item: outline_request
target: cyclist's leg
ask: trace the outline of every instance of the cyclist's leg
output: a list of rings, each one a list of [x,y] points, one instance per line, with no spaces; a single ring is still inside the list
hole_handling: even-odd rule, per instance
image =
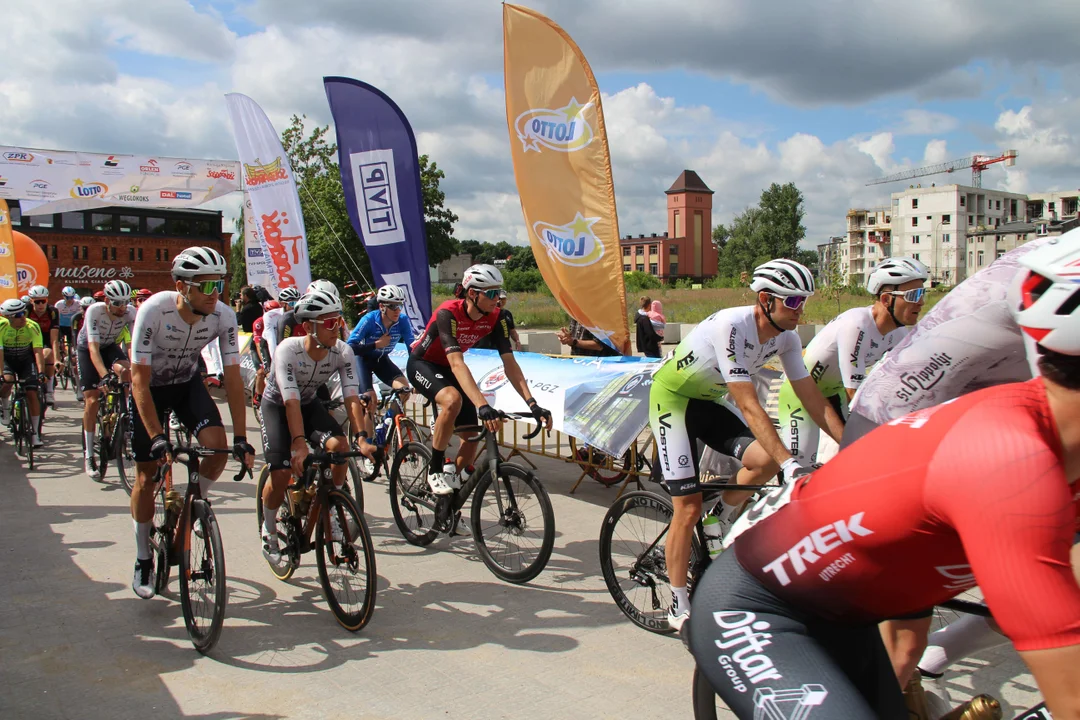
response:
[[[927,647],[929,631],[932,621],[932,609],[902,617],[888,620],[880,623],[880,632],[895,674],[901,687],[905,687],[910,679]]]
[[[261,430],[265,461],[270,469],[270,481],[264,488],[261,500],[263,507],[263,528],[266,533],[272,534],[276,532],[276,514],[282,503],[292,475],[290,463],[291,457],[291,439],[285,409],[282,405],[265,401],[261,406]]]
[[[40,431],[40,423],[43,398],[39,391],[40,385],[35,361],[33,357],[24,358],[24,362],[19,363],[16,374],[23,382],[26,390],[27,408],[32,419],[32,432],[36,437]]]
[[[365,437],[374,439],[374,425],[376,421],[375,415],[378,409],[377,397],[373,387],[372,378],[372,368],[367,358],[357,355],[355,359],[356,364],[360,395],[365,399],[366,404],[364,410],[361,414],[364,424],[360,431],[365,434]]]
[[[140,413],[136,412],[133,419],[132,438],[132,451],[136,466],[136,479],[131,491],[130,508],[135,533],[137,556],[137,566],[141,564],[152,564],[150,542],[154,509],[155,478],[159,463],[153,459],[150,453],[151,440]],[[151,388],[150,392],[155,408],[158,424],[163,423],[165,414],[171,403],[173,393],[169,392],[170,388]],[[141,597],[147,598],[153,595],[152,589],[148,593],[137,590]],[[140,583],[140,588],[146,588],[146,583]]]
[[[455,461],[455,468],[459,473],[474,463],[480,448],[479,440],[465,441],[469,437],[475,437],[476,431],[457,433],[461,441]],[[456,417],[455,428],[474,426],[479,424],[477,409],[457,383],[455,377],[454,382],[455,389],[459,392],[461,399],[461,405]]]
[[[435,365],[422,360],[410,358],[407,365],[407,369],[410,380],[422,395],[437,405],[438,413],[432,436],[432,452],[443,456],[450,441],[462,403],[462,396],[453,379],[453,374],[450,368]]]
[[[203,447],[210,449],[224,449],[228,448],[225,430],[217,407],[210,395],[200,375],[197,373],[189,382],[172,387],[183,388],[183,398],[173,406],[173,411],[180,421],[192,434]],[[222,473],[229,458],[225,453],[201,458],[199,469],[200,487],[203,497],[207,497],[209,487]]]
[[[121,382],[130,382],[130,362],[127,355],[119,344],[114,344],[102,348],[102,358],[107,367],[118,376]]]
[[[690,647],[700,667],[729,708],[740,718],[789,716],[784,710],[795,707],[800,717],[819,716],[833,720],[907,720],[905,704],[874,625],[848,626],[822,621],[799,611],[770,593],[739,565],[734,552],[725,552],[714,561],[696,590],[694,604],[696,612],[690,617]]]
[[[91,361],[88,349],[80,347],[77,351],[80,358],[79,363],[79,386],[84,398],[83,423],[83,429],[86,448],[86,457],[91,458],[93,453],[92,448],[96,430],[95,425],[99,407],[100,394],[97,386],[101,379],[95,367]]]
[[[808,466],[815,462],[820,438],[820,430],[809,416],[788,380],[785,378],[778,395],[779,436],[791,453],[802,465]]]

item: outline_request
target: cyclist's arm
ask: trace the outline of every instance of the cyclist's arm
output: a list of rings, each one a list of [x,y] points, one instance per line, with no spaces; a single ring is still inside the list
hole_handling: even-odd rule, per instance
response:
[[[357,354],[365,354],[376,349],[375,342],[384,334],[380,332],[372,335],[370,329],[373,322],[370,313],[362,316],[348,337],[347,342],[348,346]]]
[[[221,316],[227,318],[225,327],[218,337],[217,345],[222,369],[223,379],[233,427],[234,436],[247,436],[245,383],[241,374],[239,348],[238,328],[234,319],[228,321],[227,307],[218,301]]]
[[[415,336],[410,319],[407,314],[403,311],[399,319],[398,323],[400,330],[400,342],[403,342],[407,348],[412,346],[415,341]]]
[[[849,402],[866,377],[865,356],[862,352],[855,353],[857,345],[861,350],[864,332],[854,322],[838,329],[836,337],[839,369]]]
[[[264,328],[262,337],[266,340],[269,354],[272,359],[275,354],[278,342],[277,333],[277,318],[273,318],[271,322],[267,323],[264,322]]]
[[[812,420],[831,437],[838,442],[843,434],[844,422],[835,409],[826,399],[811,377],[806,377],[799,380],[791,380],[791,386]]]
[[[36,324],[31,327],[31,345],[39,376],[45,374],[45,368],[42,333]],[[28,325],[33,321],[27,320]]]
[[[100,345],[96,340],[88,341],[88,351],[93,364],[100,378],[104,378],[109,373],[109,369],[106,367],[100,352]]]
[[[727,385],[729,394],[736,402],[756,440],[774,461],[781,465],[792,457],[784,443],[780,440],[772,421],[762,406],[753,383],[747,377],[746,381],[731,382]]]
[[[147,433],[150,438],[163,434],[163,429],[158,419],[156,408],[150,389],[150,384],[152,372],[150,366],[133,362],[131,369],[132,377],[132,394],[136,407]]]
[[[58,326],[55,322],[50,329],[50,344],[53,354],[54,361],[60,357],[59,350],[59,339],[60,335]]]
[[[348,344],[342,346],[339,368],[338,373],[343,400],[352,425],[352,433],[354,434],[367,427],[364,421],[364,409],[359,400],[359,378],[356,358]]]
[[[1059,720],[1066,718],[1073,720],[1080,719],[1080,644],[1067,647],[1033,651],[1019,652],[1021,657],[1030,669],[1054,719]]]

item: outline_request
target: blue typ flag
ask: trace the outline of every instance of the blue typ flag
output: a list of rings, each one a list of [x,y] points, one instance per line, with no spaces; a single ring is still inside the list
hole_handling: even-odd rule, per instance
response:
[[[349,216],[368,253],[377,285],[397,285],[405,290],[407,311],[416,333],[420,333],[431,315],[431,292],[419,160],[414,134],[403,112],[389,97],[375,87],[350,78],[325,77],[324,85],[336,128],[341,178]]]

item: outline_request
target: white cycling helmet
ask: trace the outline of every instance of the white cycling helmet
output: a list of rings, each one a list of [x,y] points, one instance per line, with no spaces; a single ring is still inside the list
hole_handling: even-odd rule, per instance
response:
[[[1051,351],[1068,355],[1080,355],[1080,229],[1070,231],[1021,257],[1019,261],[1021,268],[1010,287],[1010,305],[1017,323],[1023,331],[1043,347]]]
[[[322,315],[335,312],[340,313],[342,309],[341,301],[336,295],[320,290],[314,290],[306,293],[298,300],[294,308],[295,317],[302,321],[315,319]]]
[[[278,302],[283,303],[292,303],[297,301],[301,296],[299,291],[294,287],[285,287],[279,293],[278,298]]]
[[[793,260],[781,258],[769,261],[755,268],[750,288],[755,292],[767,291],[780,296],[810,296],[814,294],[815,284],[811,272],[803,265]]]
[[[80,299],[80,306],[84,309],[95,303],[95,301],[92,296],[88,296]]]
[[[478,289],[482,290],[502,287],[503,283],[503,277],[501,271],[493,265],[489,264],[477,264],[469,267],[465,272],[463,276],[462,283],[464,289]]]
[[[29,295],[23,295],[20,299],[27,307],[28,309],[32,304],[31,299]]]
[[[132,290],[129,284],[122,280],[111,280],[106,283],[104,287],[104,293],[107,299],[114,302],[131,301]]]
[[[385,285],[378,290],[376,297],[379,303],[385,303],[404,304],[406,298],[404,289],[396,285]]]
[[[21,299],[13,298],[5,301],[0,306],[0,314],[6,317],[11,317],[20,312],[26,312],[28,306]]]
[[[876,297],[884,286],[899,285],[915,280],[927,281],[928,277],[928,267],[917,259],[906,257],[894,257],[882,260],[873,270],[867,280],[866,288],[868,292]]]
[[[335,297],[341,297],[335,284],[328,280],[322,279],[318,279],[311,282],[305,290],[305,294],[310,293],[316,290],[329,293]]]
[[[66,286],[62,289],[61,293],[65,298],[71,299],[75,298],[76,292],[74,288],[70,286]]]
[[[49,294],[47,287],[40,285],[34,285],[28,292],[28,296],[32,299],[43,298],[47,298]]]
[[[190,279],[197,276],[206,275],[223,276],[227,274],[227,264],[225,258],[218,252],[212,248],[206,247],[189,247],[181,252],[174,258],[172,266],[172,275],[174,279]]]

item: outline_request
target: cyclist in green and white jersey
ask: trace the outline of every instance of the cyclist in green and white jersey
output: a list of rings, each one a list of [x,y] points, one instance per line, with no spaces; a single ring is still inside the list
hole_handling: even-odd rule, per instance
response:
[[[736,479],[739,484],[758,484],[775,475],[780,468],[788,479],[806,472],[787,451],[759,400],[752,379],[772,357],[778,356],[811,417],[839,440],[844,424],[822,395],[802,363],[802,344],[795,330],[807,297],[814,293],[814,280],[809,270],[793,260],[777,259],[756,267],[750,288],[757,293],[756,305],[720,310],[701,323],[673,351],[653,376],[650,392],[650,423],[657,442],[664,485],[672,496],[674,511],[665,549],[672,599],[668,622],[678,630],[690,614],[686,582],[693,530],[702,513],[702,497],[698,477],[697,440],[743,462]],[[730,523],[748,492],[727,492],[722,500],[721,523]]]
[[[883,260],[869,276],[866,288],[876,299],[873,305],[849,310],[836,317],[811,340],[804,353],[805,366],[821,391],[839,414],[846,418],[848,403],[864,380],[870,368],[905,337],[917,320],[923,305],[928,268],[914,258],[898,257]],[[778,403],[780,433],[792,455],[805,465],[816,463],[820,433],[819,428],[809,417],[786,377],[779,392]]]

